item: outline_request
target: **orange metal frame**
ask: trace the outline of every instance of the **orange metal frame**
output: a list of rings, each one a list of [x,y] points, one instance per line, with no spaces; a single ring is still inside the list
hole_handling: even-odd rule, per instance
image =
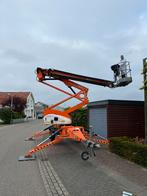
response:
[[[89,89],[68,79],[58,79],[62,82],[68,87],[73,87],[79,90],[77,93],[74,93],[72,94],[59,88],[48,83],[43,81],[43,77],[40,72],[36,74],[40,82],[63,93],[69,96],[63,100],[46,109],[45,108],[44,115],[50,114],[48,113],[55,112],[57,115],[58,113],[58,112],[64,116],[69,117],[70,117],[70,113],[88,104],[89,101],[87,96],[88,90]],[[56,135],[55,136],[53,140],[51,139],[52,135],[52,131],[49,129],[46,131],[43,130],[36,133],[32,136],[31,135],[30,139],[37,139],[37,138],[45,135],[49,135],[49,137],[39,144],[30,150],[25,156],[26,157],[30,157],[35,153],[49,146],[57,143],[61,141],[66,138],[75,140],[80,142],[80,141],[84,142],[90,139],[97,143],[108,143],[108,140],[103,139],[101,140],[96,139],[96,137],[91,138],[89,134],[85,131],[83,127],[77,126],[70,126],[56,125],[58,128],[58,134]],[[54,108],[71,99],[74,98],[79,99],[80,103],[62,112],[57,110],[54,110]]]
[[[88,104],[89,101],[87,96],[88,90],[89,89],[81,85],[67,79],[61,80],[59,81],[62,81],[66,86],[71,87],[73,87],[78,89],[80,91],[78,92],[74,94],[74,93],[72,94],[57,87],[50,84],[46,82],[41,81],[41,83],[42,83],[55,89],[67,95],[68,95],[70,96],[61,101],[44,110],[44,115],[46,115],[52,110],[56,107],[67,101],[68,101],[73,98],[74,98],[78,99],[81,103],[78,104],[72,107],[71,107],[65,111],[63,112],[62,113],[63,116],[69,116],[69,114],[78,109]]]
[[[48,138],[46,139],[42,142],[30,150],[25,156],[26,157],[30,157],[35,153],[45,148],[46,148],[51,145],[56,144],[60,142],[64,139],[72,139],[79,142],[85,142],[89,140],[93,141],[95,143],[104,144],[108,144],[109,142],[108,140],[104,139],[98,139],[94,136],[91,138],[89,134],[85,131],[83,127],[77,126],[61,126],[59,129],[59,135],[57,135],[53,141]]]

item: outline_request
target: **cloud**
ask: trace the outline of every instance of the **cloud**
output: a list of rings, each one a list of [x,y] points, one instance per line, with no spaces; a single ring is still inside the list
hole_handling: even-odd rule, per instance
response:
[[[20,91],[23,90],[32,91],[35,96],[36,101],[38,100],[51,103],[59,99],[55,92],[45,87],[36,81],[35,70],[37,66],[47,68],[51,67],[57,69],[90,76],[112,80],[113,76],[109,66],[118,62],[121,54],[125,55],[127,59],[131,62],[132,68],[133,83],[126,88],[110,89],[92,85],[86,85],[90,88],[89,95],[91,101],[110,98],[119,99],[143,99],[143,92],[138,90],[142,82],[141,69],[142,71],[142,60],[146,55],[147,47],[146,43],[147,33],[147,13],[145,9],[146,1],[141,1],[137,0],[133,2],[126,0],[112,0],[109,2],[106,0],[102,1],[74,0],[69,1],[63,0],[62,3],[56,0],[32,1],[27,0],[23,1],[14,0],[13,2],[6,0],[1,2],[0,15],[0,22],[1,26],[0,31],[0,87],[1,91],[16,90]],[[58,83],[59,87],[63,88],[62,84]]]

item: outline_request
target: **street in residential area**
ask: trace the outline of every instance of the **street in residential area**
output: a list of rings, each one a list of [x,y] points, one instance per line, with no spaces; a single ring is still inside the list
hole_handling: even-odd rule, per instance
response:
[[[29,122],[13,125],[11,125],[0,127],[0,195],[3,196],[42,196],[40,195],[45,196],[47,195],[38,169],[37,161],[31,162],[18,162],[18,159],[19,155],[25,153],[25,151],[29,149],[33,144],[24,142],[25,137],[29,135],[35,131],[39,124],[34,121],[35,122]]]
[[[96,151],[97,156],[91,158],[87,161],[81,160],[80,155],[83,149],[83,145],[74,141],[66,140],[56,145],[52,145],[42,152],[37,154],[37,159],[34,161],[18,161],[18,157],[25,154],[25,152],[35,145],[35,141],[24,141],[24,139],[36,131],[44,127],[42,119],[18,124],[0,127],[0,195],[5,196],[33,196],[40,195],[44,196],[53,195],[90,196],[121,196],[123,191],[127,191],[131,193],[135,196],[147,196],[147,170],[135,164],[125,160],[109,152],[107,148],[103,147]]]

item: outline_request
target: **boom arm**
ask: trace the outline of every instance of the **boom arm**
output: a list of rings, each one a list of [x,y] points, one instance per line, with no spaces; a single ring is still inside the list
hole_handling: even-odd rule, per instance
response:
[[[89,101],[87,96],[88,90],[89,89],[85,87],[73,81],[76,81],[83,82],[111,88],[112,88],[120,86],[124,86],[128,84],[124,81],[121,82],[116,84],[114,81],[112,81],[96,78],[80,75],[62,71],[53,69],[43,69],[39,67],[37,69],[37,75],[38,81],[59,91],[69,96],[69,97],[46,109],[45,108],[44,115],[44,122],[47,124],[71,124],[71,120],[70,113],[71,113],[76,110],[83,107],[83,106],[88,104]],[[81,102],[65,111],[61,111],[55,110],[55,107],[73,98],[76,98]],[[45,81],[49,81],[50,80],[58,80],[62,82],[68,87],[69,87],[72,92],[73,93],[70,93],[52,85]],[[73,88],[79,89],[78,90],[78,92],[75,92]]]
[[[37,76],[40,82],[41,81],[46,80],[50,80],[54,79],[55,80],[59,80],[68,79],[82,82],[87,83],[103,86],[105,87],[106,86],[111,88],[114,87],[114,82],[112,81],[96,78],[80,75],[75,74],[71,73],[58,70],[52,69],[47,69],[37,68]]]
[[[48,108],[44,111],[44,115],[46,116],[52,112],[52,113],[64,116],[69,117],[68,115],[74,111],[78,109],[83,107],[83,106],[88,104],[89,101],[87,96],[88,90],[89,89],[85,87],[70,80],[73,80],[88,83],[103,86],[105,87],[106,86],[111,88],[115,86],[114,85],[112,81],[105,80],[101,79],[94,78],[86,76],[74,74],[53,69],[47,69],[37,68],[37,77],[39,81],[40,82],[66,94],[70,96],[69,97],[58,103]],[[53,111],[54,108],[68,100],[73,99],[71,98],[75,98],[81,101],[80,102],[80,103],[70,108],[61,114],[61,112],[59,111]],[[52,85],[46,82],[48,80],[57,80],[61,81],[68,87],[69,87],[73,94],[70,93]],[[79,90],[78,93],[75,92],[73,88],[73,87]]]
[[[69,96],[65,99],[59,102],[44,110],[44,122],[47,124],[56,124],[54,123],[61,124],[71,124],[71,120],[70,113],[71,113],[76,110],[83,107],[83,106],[88,104],[89,101],[87,96],[88,90],[89,89],[85,87],[72,81],[68,78],[63,78],[62,75],[54,76],[52,72],[50,73],[49,74],[49,70],[52,71],[51,69],[47,70],[45,69],[37,68],[37,74],[38,80],[42,83],[55,89]],[[55,106],[56,107],[65,102],[71,99],[74,98],[79,99],[80,103],[72,107],[71,107],[65,111],[61,111],[55,110]],[[70,93],[66,91],[54,86],[49,83],[46,82],[46,80],[58,80],[62,82],[68,87],[69,87],[72,92],[73,93]],[[75,92],[73,88],[75,88],[79,91],[77,92]]]

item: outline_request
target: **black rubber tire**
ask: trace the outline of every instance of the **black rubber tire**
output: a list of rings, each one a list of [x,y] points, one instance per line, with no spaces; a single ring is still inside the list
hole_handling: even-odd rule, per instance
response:
[[[86,161],[87,160],[89,159],[89,152],[85,151],[81,153],[81,156],[82,160]]]

